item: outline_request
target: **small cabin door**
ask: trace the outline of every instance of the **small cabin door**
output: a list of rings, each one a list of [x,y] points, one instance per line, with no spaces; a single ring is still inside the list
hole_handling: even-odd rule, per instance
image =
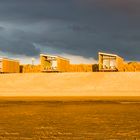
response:
[[[55,70],[57,69],[57,60],[53,60],[52,63],[52,69]]]

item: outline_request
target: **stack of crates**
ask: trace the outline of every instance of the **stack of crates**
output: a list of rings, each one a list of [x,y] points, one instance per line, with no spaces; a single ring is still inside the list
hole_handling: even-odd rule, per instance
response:
[[[140,63],[138,62],[128,62],[130,63],[125,63],[124,67],[124,71],[129,72],[140,72]]]
[[[40,71],[40,65],[33,65],[27,64],[29,65],[20,65],[20,72],[23,73],[39,73]]]
[[[91,64],[70,64],[69,71],[70,72],[92,72],[93,70],[93,65]]]

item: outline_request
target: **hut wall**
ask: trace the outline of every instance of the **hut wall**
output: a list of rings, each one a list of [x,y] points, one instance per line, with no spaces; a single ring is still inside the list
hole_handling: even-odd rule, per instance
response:
[[[1,72],[4,73],[19,73],[20,69],[20,66],[18,65],[20,65],[18,61],[7,59],[2,59],[1,62]]]

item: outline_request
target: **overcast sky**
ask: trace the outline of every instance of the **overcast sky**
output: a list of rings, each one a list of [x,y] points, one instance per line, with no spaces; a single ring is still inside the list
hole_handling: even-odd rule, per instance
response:
[[[16,57],[28,61],[33,57],[38,57],[40,53],[57,54],[70,57],[76,59],[76,58],[82,61],[87,60],[92,61],[97,60],[97,52],[100,51],[112,53],[115,53],[125,58],[125,60],[129,60],[140,61],[140,0],[0,0],[0,56]]]

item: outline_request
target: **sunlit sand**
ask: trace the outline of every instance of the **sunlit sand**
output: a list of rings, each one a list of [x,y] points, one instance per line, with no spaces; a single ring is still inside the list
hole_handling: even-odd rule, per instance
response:
[[[31,73],[29,74],[6,74],[0,75],[0,113],[0,139],[2,140],[6,139],[19,140],[28,140],[51,139],[70,140],[73,139],[78,140],[109,139],[140,139],[139,127],[140,125],[139,119],[140,115],[140,94],[140,88],[139,84],[140,80],[140,73],[117,73],[111,72],[109,73],[39,73],[35,74]]]
[[[94,72],[96,73],[41,73],[33,74],[35,73],[25,74],[8,74],[0,75],[0,82],[1,80],[0,89],[0,96],[140,96],[140,88],[139,84],[140,80],[140,72],[124,72],[126,73],[121,72],[115,73],[116,72],[102,73]]]

